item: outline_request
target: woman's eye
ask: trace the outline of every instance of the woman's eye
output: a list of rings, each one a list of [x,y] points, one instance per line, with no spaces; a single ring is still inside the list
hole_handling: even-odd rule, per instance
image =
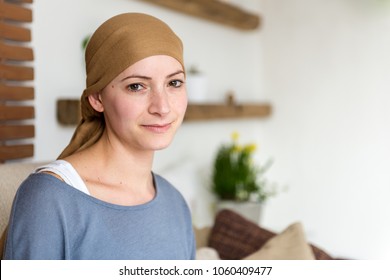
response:
[[[143,86],[140,84],[134,83],[136,84],[131,84],[127,86],[128,90],[129,90],[133,92],[135,92],[139,91],[143,89]]]
[[[179,88],[181,85],[182,87],[183,81],[179,80],[172,80],[174,81],[170,81],[169,86],[176,87],[174,88]]]

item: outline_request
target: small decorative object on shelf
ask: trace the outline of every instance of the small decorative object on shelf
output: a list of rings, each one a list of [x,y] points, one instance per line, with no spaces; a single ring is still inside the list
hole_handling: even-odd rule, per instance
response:
[[[268,183],[264,175],[271,165],[271,160],[262,166],[254,164],[253,156],[256,149],[256,145],[252,143],[241,146],[238,142],[239,137],[238,133],[232,133],[232,143],[222,145],[217,152],[214,162],[214,167],[212,175],[212,189],[218,198],[217,207],[217,211],[223,208],[228,208],[236,211],[257,223],[259,222],[262,204],[270,197],[277,193]]]
[[[207,99],[208,92],[207,91],[208,88],[207,83],[207,76],[201,72],[194,66],[190,67],[190,68],[187,73],[186,82],[187,93],[188,97],[188,101],[191,103],[204,103]]]

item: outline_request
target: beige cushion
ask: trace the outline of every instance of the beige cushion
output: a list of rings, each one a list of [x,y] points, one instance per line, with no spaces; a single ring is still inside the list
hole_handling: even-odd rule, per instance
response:
[[[316,259],[310,246],[307,242],[305,236],[302,224],[298,222],[289,226],[281,233],[273,237],[264,244],[259,250],[243,259],[248,260],[312,260]]]
[[[7,224],[13,200],[17,189],[23,181],[39,164],[35,163],[8,163],[6,164],[0,164],[0,190],[1,194],[0,203],[0,231],[2,232]]]
[[[5,164],[0,164],[0,234],[2,234],[2,238],[0,240],[0,258],[2,254],[4,238],[3,233],[8,223],[10,213],[12,205],[13,200],[16,192],[18,188],[23,181],[34,169],[43,164],[44,163],[7,163]]]
[[[194,227],[194,231],[196,242],[196,247],[197,249],[205,247],[209,246],[208,245],[208,241],[211,230],[211,227],[207,227],[199,228]]]
[[[219,254],[218,253],[214,248],[208,247],[203,247],[196,250],[196,260],[220,260]]]

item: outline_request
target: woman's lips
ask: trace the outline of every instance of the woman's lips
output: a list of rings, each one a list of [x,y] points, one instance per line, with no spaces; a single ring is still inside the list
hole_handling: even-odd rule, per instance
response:
[[[164,133],[168,131],[171,128],[172,124],[173,123],[169,123],[165,124],[160,124],[142,125],[145,129],[146,129],[152,132],[157,133]]]

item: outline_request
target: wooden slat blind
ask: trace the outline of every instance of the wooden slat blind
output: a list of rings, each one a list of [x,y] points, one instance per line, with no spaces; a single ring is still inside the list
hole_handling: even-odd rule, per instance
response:
[[[35,135],[35,130],[33,122],[35,111],[31,101],[34,99],[34,89],[31,85],[34,78],[34,70],[32,66],[34,58],[33,48],[30,46],[31,38],[31,32],[28,24],[32,22],[32,13],[31,6],[32,0],[0,0],[0,163],[13,159],[19,159],[33,156],[34,147],[32,143],[32,139]]]

